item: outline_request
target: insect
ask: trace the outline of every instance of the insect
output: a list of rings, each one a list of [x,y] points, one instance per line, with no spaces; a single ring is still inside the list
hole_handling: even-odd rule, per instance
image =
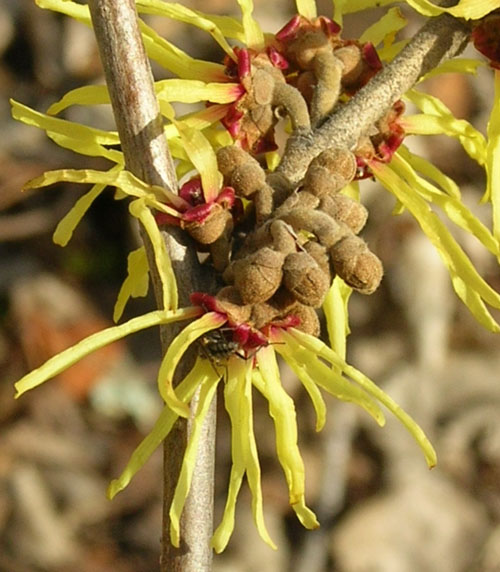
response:
[[[216,365],[223,365],[232,355],[237,355],[246,360],[244,353],[239,353],[242,349],[241,344],[233,338],[234,331],[230,328],[219,328],[206,333],[199,340],[201,345],[202,351],[209,360]]]

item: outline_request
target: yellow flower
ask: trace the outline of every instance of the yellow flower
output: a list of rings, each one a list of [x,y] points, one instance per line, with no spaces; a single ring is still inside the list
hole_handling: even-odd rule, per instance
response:
[[[237,497],[245,474],[252,494],[252,512],[259,534],[270,546],[275,547],[265,527],[257,443],[254,435],[252,402],[254,388],[267,400],[276,435],[276,452],[287,482],[290,504],[302,524],[309,529],[319,526],[314,513],[306,506],[304,465],[297,443],[298,434],[294,402],[282,386],[276,356],[280,355],[298,376],[313,404],[318,432],[325,423],[326,409],[321,390],[362,407],[380,425],[385,424],[381,404],[398,418],[418,442],[430,467],[436,463],[435,451],[417,424],[368,378],[345,361],[345,346],[348,329],[347,306],[351,290],[337,275],[323,305],[331,348],[315,337],[299,330],[293,316],[258,329],[244,320],[236,321],[211,295],[193,295],[191,307],[179,309],[175,277],[157,223],[177,224],[193,232],[192,222],[203,224],[216,211],[227,217],[235,196],[223,184],[217,165],[216,150],[237,141],[253,151],[272,148],[276,119],[273,109],[291,83],[311,70],[300,70],[301,58],[290,46],[304,31],[324,33],[328,42],[356,46],[361,57],[361,71],[343,95],[346,100],[375,74],[382,65],[373,46],[381,45],[381,61],[390,61],[402,46],[394,36],[407,23],[397,8],[392,8],[356,42],[340,40],[340,26],[343,14],[395,2],[382,0],[336,1],[333,18],[318,17],[314,0],[296,0],[298,15],[276,36],[265,35],[253,18],[251,0],[239,0],[242,21],[226,16],[212,16],[159,0],[136,0],[139,13],[162,15],[193,25],[209,33],[226,54],[225,64],[196,60],[165,40],[141,20],[140,25],[148,55],[178,77],[154,83],[178,177],[197,171],[176,193],[142,182],[125,169],[117,133],[86,127],[53,116],[70,106],[110,103],[106,86],[86,86],[70,92],[43,114],[12,101],[13,117],[43,130],[59,145],[85,155],[102,157],[113,163],[108,171],[64,169],[47,173],[28,183],[26,188],[39,188],[61,181],[91,184],[92,188],[79,200],[57,227],[53,240],[64,246],[92,202],[108,185],[118,188],[117,198],[130,197],[130,213],[141,223],[150,238],[163,289],[164,310],[152,312],[95,334],[57,355],[16,383],[17,396],[45,382],[94,350],[144,328],[190,320],[171,343],[160,365],[157,388],[166,405],[151,431],[138,446],[121,475],[109,485],[110,499],[125,487],[170,432],[177,418],[189,416],[191,397],[199,390],[198,404],[170,512],[172,545],[180,546],[180,518],[190,488],[201,427],[219,383],[224,382],[224,400],[231,422],[232,465],[225,511],[211,542],[218,553],[226,547],[233,529]],[[411,213],[437,249],[449,271],[456,293],[484,326],[497,333],[500,328],[485,305],[500,309],[500,296],[480,276],[433,209],[440,209],[453,223],[476,237],[493,256],[500,257],[500,75],[495,71],[496,96],[486,138],[464,120],[457,120],[439,100],[413,89],[404,96],[421,110],[417,116],[402,116],[403,105],[397,101],[363,154],[358,150],[360,175],[373,176]],[[435,167],[400,144],[406,135],[443,133],[458,139],[470,156],[486,169],[488,184],[485,200],[492,201],[494,217],[493,233],[466,209],[455,183]],[[119,320],[129,297],[145,295],[148,287],[148,261],[143,247],[128,254],[128,272],[115,305],[114,320]],[[456,17],[479,19],[500,5],[500,0],[462,0],[452,8],[439,8],[427,0],[407,0],[407,4],[428,17],[447,12]],[[40,7],[58,11],[91,26],[88,7],[69,0],[36,0]],[[195,343],[201,349],[194,366],[178,386],[173,385],[175,371],[186,350]],[[307,109],[302,99],[286,107],[294,130],[310,129]],[[459,60],[439,67],[434,73],[453,71],[473,73],[479,64],[470,60]],[[208,107],[176,119],[171,102],[206,103]],[[268,123],[255,121],[251,114],[259,105]],[[273,74],[291,64],[291,68],[275,82]],[[257,81],[267,97],[258,102]]]

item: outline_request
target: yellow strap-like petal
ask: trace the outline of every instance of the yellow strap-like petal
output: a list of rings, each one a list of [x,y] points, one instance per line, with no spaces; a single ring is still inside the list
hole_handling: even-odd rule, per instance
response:
[[[144,198],[148,204],[156,209],[178,217],[178,211],[156,200],[154,193],[160,197],[166,197],[172,204],[177,205],[183,209],[186,205],[185,201],[170,191],[159,186],[146,184],[128,171],[117,169],[111,170],[106,172],[89,169],[61,169],[59,170],[49,171],[25,184],[24,189],[38,188],[60,182],[88,183],[115,186],[122,190],[125,193],[133,197]]]
[[[163,309],[176,310],[178,306],[178,296],[176,280],[170,258],[167,251],[164,239],[161,235],[160,231],[151,211],[145,204],[144,199],[138,199],[130,203],[129,208],[131,214],[140,220],[151,242],[154,253],[156,267],[162,286],[162,291]]]
[[[451,112],[442,101],[435,97],[413,89],[406,92],[405,97],[417,106],[424,114],[415,116],[406,116],[400,120],[407,133],[420,134],[444,134],[457,138],[469,155],[481,165],[484,165],[486,156],[486,142],[484,136],[467,121],[455,118]]]
[[[179,416],[167,406],[165,406],[150,433],[145,437],[134,451],[124,470],[118,478],[111,481],[107,493],[108,498],[111,499],[128,485],[137,472],[142,468],[154,451],[158,448],[169,433]],[[190,401],[197,387],[205,381],[209,375],[205,361],[198,358],[190,372],[179,384],[176,389],[178,395],[181,400],[186,403]]]
[[[297,13],[306,18],[313,21],[317,16],[317,11],[316,4],[315,0],[296,0]]]
[[[407,154],[404,149],[400,149],[393,157],[390,167],[395,172],[406,180],[413,190],[419,194],[427,201],[439,206],[448,217],[452,221],[459,227],[475,237],[493,254],[498,257],[500,256],[500,245],[498,241],[491,233],[487,227],[477,218],[473,214],[468,207],[455,197],[442,192],[427,180],[419,176],[414,170],[411,163],[412,157]],[[404,157],[408,158],[407,162]]]
[[[264,521],[263,506],[263,499],[261,483],[261,473],[254,431],[252,399],[252,360],[245,360],[245,381],[243,389],[240,395],[241,430],[238,436],[240,441],[240,446],[243,452],[245,460],[247,479],[252,496],[252,511],[255,524],[259,534],[266,544],[267,544],[276,551],[277,547],[271,538],[268,532]]]
[[[305,505],[305,472],[304,465],[297,442],[298,434],[294,402],[282,387],[279,370],[276,360],[274,350],[270,346],[260,350],[257,355],[258,370],[254,371],[254,384],[268,401],[270,414],[274,421],[275,426],[277,455],[284,472],[288,486],[290,503],[299,516],[300,521],[311,525],[309,510]],[[313,528],[318,525],[317,520],[314,525],[307,528]]]
[[[406,0],[407,4],[426,17],[437,16],[444,12],[446,12],[458,18],[473,19],[478,19],[483,17],[492,11],[500,7],[500,0],[460,0],[457,5],[450,8],[439,7],[427,0]]]
[[[282,347],[278,349],[288,363],[297,374],[301,380],[306,377],[338,399],[354,403],[369,413],[380,426],[385,425],[385,418],[378,405],[362,389],[351,383],[340,374],[344,371],[337,365],[345,362],[339,358],[338,362],[329,361],[333,367],[329,367],[307,348],[302,347],[294,335],[283,331],[283,337],[289,349],[289,353],[285,355]],[[301,368],[299,370],[296,364],[300,364]]]
[[[102,184],[95,184],[89,191],[79,198],[70,210],[60,221],[57,226],[53,236],[53,242],[61,246],[66,246],[73,236],[73,232],[96,198],[106,189],[106,185]],[[122,165],[117,165],[109,171],[117,173],[122,169]]]
[[[198,401],[197,410],[192,421],[189,438],[184,455],[180,472],[169,512],[170,522],[170,538],[173,546],[179,547],[180,543],[180,521],[185,502],[188,496],[196,463],[199,442],[204,422],[209,409],[214,397],[220,377],[210,366],[205,360],[204,367],[204,379],[199,385],[200,389],[198,397]]]
[[[195,79],[210,82],[218,82],[227,80],[225,73],[225,68],[222,64],[194,59],[182,50],[163,38],[151,28],[141,21],[139,23],[143,39],[149,57],[163,67],[179,77],[185,79]]]
[[[430,180],[435,182],[445,193],[458,200],[461,200],[461,193],[459,188],[455,181],[446,175],[437,167],[427,159],[411,152],[405,145],[401,145],[397,151],[397,155],[402,157],[417,171],[421,173]]]
[[[370,166],[376,177],[383,185],[388,190],[408,209],[433,244],[449,270],[452,277],[456,274],[464,283],[472,296],[479,295],[486,303],[495,308],[500,308],[500,295],[485,282],[446,227],[429,207],[422,197],[415,193],[409,185],[391,169],[387,165],[374,164]],[[484,306],[480,314],[476,313],[478,309],[477,304],[471,305],[467,303],[468,296],[460,295],[469,309],[480,322],[494,332],[500,332],[500,327],[489,313]]]
[[[72,365],[91,353],[101,348],[140,330],[155,326],[193,318],[199,314],[200,309],[191,307],[174,311],[154,311],[128,321],[123,324],[105,329],[88,337],[51,358],[41,366],[27,374],[15,384],[17,398],[27,391],[36,387],[67,369]]]
[[[291,368],[300,380],[309,396],[314,408],[316,416],[316,422],[315,427],[316,431],[321,431],[325,424],[326,420],[326,405],[317,385],[317,381],[310,375],[307,360],[314,356],[305,356],[306,359],[300,359],[301,356],[296,355],[294,351],[299,348],[292,348],[289,343],[291,341],[286,338],[288,342],[282,345],[279,339],[277,340],[276,351],[281,354]],[[282,336],[285,336],[285,332],[283,332]]]
[[[460,73],[476,75],[479,67],[484,67],[487,62],[476,59],[462,58],[454,58],[454,59],[443,62],[438,66],[420,78],[419,82],[424,81],[428,78],[446,73]]]
[[[342,12],[344,14],[348,14],[368,10],[366,9],[383,7],[390,4],[396,3],[399,0],[341,0]],[[336,0],[335,5],[338,4]]]
[[[384,41],[386,42],[388,37],[393,36],[407,25],[407,20],[398,6],[390,9],[386,14],[364,31],[359,40],[361,43],[370,42],[376,47]]]
[[[142,297],[146,296],[149,288],[149,270],[145,247],[142,246],[137,249],[129,253],[127,260],[127,276],[120,289],[114,309],[113,316],[114,323],[118,322],[122,315],[127,302],[132,297]]]
[[[182,140],[185,151],[201,177],[204,196],[207,203],[212,201],[217,197],[222,185],[222,176],[218,170],[216,155],[210,143],[203,133],[192,128],[179,121],[174,121]]]
[[[237,0],[242,13],[242,20],[245,36],[245,45],[249,48],[257,50],[262,50],[264,47],[264,35],[259,25],[253,17],[252,13],[254,8],[252,0]]]
[[[496,238],[500,241],[500,72],[495,69],[495,87],[492,110],[488,124],[487,130],[488,142],[487,140],[486,159],[487,185],[486,196],[491,200],[493,211],[493,232]]]
[[[349,376],[355,383],[359,384],[364,391],[384,405],[407,429],[421,448],[423,452],[429,467],[435,466],[437,459],[434,449],[422,430],[408,414],[401,409],[392,399],[367,377],[355,368],[349,365],[336,354],[332,349],[327,346],[320,340],[298,330],[293,329],[293,337],[297,338],[301,345],[318,356],[341,368],[345,375]],[[285,334],[290,337],[292,334]]]
[[[225,322],[225,318],[218,314],[212,312],[202,315],[201,317],[187,325],[174,339],[170,344],[160,366],[158,374],[158,384],[159,392],[164,400],[179,416],[188,418],[189,414],[189,407],[180,400],[176,394],[173,385],[173,380],[176,367],[188,347],[198,338],[209,331],[218,328]]]
[[[337,354],[345,359],[346,353],[346,339],[350,332],[348,318],[348,303],[352,290],[339,276],[336,276],[322,306],[325,314],[329,338],[331,346]]]
[[[81,154],[92,156],[100,156],[122,165],[124,164],[123,152],[113,149],[107,149],[104,145],[118,145],[120,141],[117,133],[97,129],[47,115],[36,111],[15,101],[11,100],[13,118],[26,124],[37,127],[46,131],[47,135],[59,145]]]
[[[211,543],[215,551],[219,553],[225,549],[234,529],[236,503],[246,467],[244,452],[241,447],[241,433],[243,429],[241,410],[241,395],[244,391],[246,378],[244,365],[231,358],[228,363],[228,376],[224,391],[224,403],[231,421],[231,446],[232,464],[225,507],[222,519],[213,536]]]
[[[180,4],[165,2],[162,0],[137,0],[136,3],[139,13],[153,14],[167,17],[177,21],[189,24],[199,28],[209,33],[220,46],[230,57],[234,57],[233,50],[226,40],[219,28],[211,21],[200,14]]]

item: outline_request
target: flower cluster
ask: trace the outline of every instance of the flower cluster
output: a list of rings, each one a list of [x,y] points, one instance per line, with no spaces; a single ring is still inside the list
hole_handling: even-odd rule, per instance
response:
[[[131,196],[130,211],[149,235],[163,291],[163,311],[154,311],[94,335],[49,360],[15,384],[19,395],[46,381],[90,352],[143,328],[180,321],[189,321],[167,350],[158,371],[158,390],[166,405],[153,429],[135,451],[121,476],[110,484],[110,498],[124,488],[180,418],[190,416],[189,402],[198,390],[198,404],[170,514],[172,544],[180,544],[180,517],[190,486],[201,426],[220,381],[224,380],[224,401],[232,423],[232,468],[225,512],[212,541],[217,552],[224,549],[232,533],[236,500],[245,474],[254,499],[252,506],[255,523],[263,539],[274,547],[264,524],[257,445],[253,431],[252,388],[265,396],[276,431],[276,451],[287,481],[290,503],[303,525],[311,529],[319,525],[305,501],[304,466],[297,443],[295,406],[281,384],[276,354],[283,357],[300,379],[315,408],[318,431],[325,423],[326,407],[319,389],[360,406],[382,425],[381,403],[405,425],[420,446],[430,467],[436,463],[434,450],[417,424],[369,379],[345,361],[345,341],[348,331],[347,301],[353,289],[366,295],[378,288],[383,272],[381,262],[359,235],[367,219],[367,211],[358,199],[360,179],[375,177],[415,219],[441,254],[457,293],[477,319],[493,332],[500,329],[486,305],[500,309],[500,296],[482,279],[435,210],[441,210],[452,223],[474,236],[495,256],[500,258],[500,110],[497,98],[488,127],[488,140],[464,120],[457,120],[439,100],[414,89],[404,95],[421,113],[406,117],[402,100],[381,111],[377,120],[351,149],[330,147],[314,157],[299,184],[292,183],[276,168],[285,152],[276,145],[278,124],[292,137],[313,138],[326,120],[346,105],[402,48],[393,39],[406,22],[398,9],[392,8],[358,40],[341,37],[341,14],[380,4],[368,1],[337,2],[333,19],[317,16],[314,0],[297,0],[298,15],[274,35],[265,35],[253,18],[251,0],[239,0],[243,19],[216,18],[161,0],[137,0],[138,11],[187,22],[208,32],[227,54],[222,64],[192,59],[141,21],[141,31],[149,56],[178,77],[154,83],[181,186],[178,192],[145,184],[125,169],[117,133],[77,125],[54,116],[69,106],[110,102],[105,86],[89,86],[70,91],[44,115],[13,101],[13,117],[45,130],[56,143],[80,153],[107,158],[114,165],[107,171],[65,169],[47,173],[26,185],[32,189],[65,180],[93,185],[59,224],[53,239],[64,246],[91,203],[108,185],[119,188],[119,198]],[[493,206],[493,233],[475,217],[462,201],[456,184],[425,160],[412,154],[402,143],[406,135],[443,133],[458,139],[470,156],[486,169],[489,183],[485,197]],[[209,253],[208,262],[220,285],[216,291],[191,294],[192,307],[178,309],[176,278],[158,228],[176,225],[191,235],[198,253]],[[447,11],[455,17],[477,19],[473,34],[476,44],[492,61],[492,68],[498,64],[498,14],[487,14],[499,5],[493,0],[478,3],[463,0],[451,9],[440,8],[425,0],[406,0],[408,4],[429,18]],[[148,292],[148,264],[144,246],[129,254],[128,273],[118,297],[113,318],[118,321],[129,298]],[[39,6],[62,12],[90,26],[88,7],[69,0],[37,0]],[[192,370],[174,387],[174,372],[187,349],[197,342],[200,352]],[[459,59],[432,72],[475,72],[480,63]],[[176,118],[171,102],[205,103],[204,109]],[[330,345],[320,340],[319,307],[325,311]],[[499,71],[495,72],[496,91],[500,93]]]

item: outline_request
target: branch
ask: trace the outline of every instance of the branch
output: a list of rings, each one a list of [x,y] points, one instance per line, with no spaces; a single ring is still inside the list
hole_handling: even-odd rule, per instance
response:
[[[352,150],[361,136],[369,131],[371,127],[382,115],[389,108],[424,75],[442,63],[456,56],[463,50],[469,39],[470,26],[463,21],[444,14],[428,21],[404,48],[399,55],[369,82],[346,104],[337,111],[319,128],[310,133],[293,136],[288,140],[284,155],[277,170],[287,177],[291,182],[297,183],[302,179],[312,159],[328,148],[347,148]]]
[[[174,190],[177,186],[175,171],[163,130],[163,122],[155,95],[152,75],[138,26],[134,0],[89,0],[90,11],[127,169],[146,182]],[[181,525],[183,542],[181,549],[171,547],[169,536],[169,511],[190,430],[190,421],[179,420],[164,444],[164,486],[161,570],[172,572],[178,570],[198,572],[210,569],[212,554],[209,546],[213,525],[213,483],[215,428],[215,400],[206,419],[190,494],[185,506]],[[194,250],[179,229],[169,229],[169,233],[162,233],[172,262],[178,283],[180,305],[190,305],[189,294],[194,290],[204,289],[203,278]],[[141,235],[146,246],[157,303],[161,307],[161,284],[155,272],[154,256],[146,234]],[[164,352],[176,332],[171,328],[163,328],[160,333]],[[185,363],[179,374],[187,373]],[[196,406],[197,398],[192,400],[192,408]]]

